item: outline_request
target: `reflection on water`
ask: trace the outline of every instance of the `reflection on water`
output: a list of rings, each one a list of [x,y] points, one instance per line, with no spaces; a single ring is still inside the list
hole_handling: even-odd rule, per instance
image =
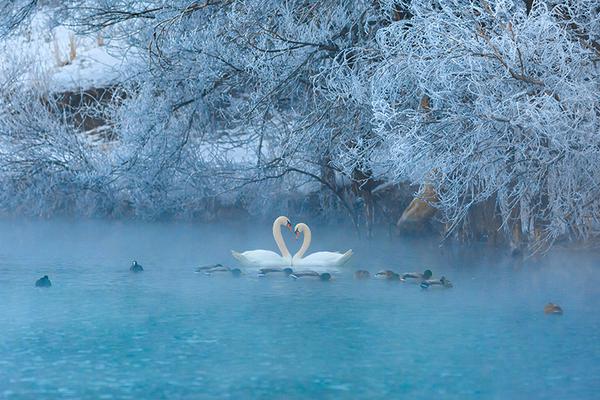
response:
[[[218,262],[235,265],[228,250],[275,249],[268,225],[196,226],[192,225],[88,222],[1,222],[0,233],[0,398],[334,398],[499,398],[545,398],[580,399],[596,397],[600,387],[600,329],[598,264],[596,255],[557,251],[546,257],[517,262],[485,247],[438,247],[434,242],[388,240],[361,242],[345,229],[324,229],[313,223],[313,250],[355,250],[353,260],[330,282],[288,279],[282,276],[208,276],[194,273],[194,266]],[[411,271],[432,268],[435,278],[445,274],[454,284],[454,289],[421,290],[418,286],[377,280],[356,281],[351,274],[357,269]],[[566,312],[563,316],[545,316],[542,307],[550,301],[560,304]],[[54,286],[49,289],[34,288],[34,281],[48,273]],[[145,272],[133,275],[128,268],[134,258],[144,266]],[[291,233],[283,232],[292,250],[300,247]]]

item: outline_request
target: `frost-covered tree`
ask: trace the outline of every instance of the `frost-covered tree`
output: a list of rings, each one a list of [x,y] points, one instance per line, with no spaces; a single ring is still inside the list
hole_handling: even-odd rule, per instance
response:
[[[76,4],[68,10],[76,27],[86,32],[103,29],[114,37],[128,37],[131,48],[140,58],[138,76],[130,87],[128,99],[115,115],[116,124],[123,146],[130,142],[139,172],[156,171],[145,184],[163,191],[164,179],[171,180],[174,175],[169,166],[175,169],[186,163],[181,171],[188,183],[205,188],[212,188],[208,181],[218,176],[218,183],[234,188],[256,182],[282,178],[290,185],[296,186],[308,181],[322,185],[351,216],[355,215],[351,197],[340,182],[343,174],[350,180],[357,171],[346,173],[338,168],[336,161],[350,149],[359,149],[362,136],[372,136],[370,107],[357,106],[337,96],[330,96],[328,71],[341,63],[352,64],[351,48],[374,43],[375,33],[385,15],[369,1],[336,1],[332,2],[224,1],[201,3],[156,0],[144,2],[102,1]],[[171,153],[185,152],[185,157],[170,157]],[[174,160],[159,163],[155,160]],[[365,170],[360,175],[369,176]]]
[[[408,177],[415,182],[433,182],[439,195],[439,207],[448,223],[455,226],[464,220],[472,206],[491,198],[495,199],[506,227],[516,224],[522,232],[543,242],[568,234],[574,237],[587,237],[598,229],[600,176],[596,166],[600,160],[600,85],[599,72],[600,9],[596,1],[536,1],[528,14],[520,2],[504,1],[448,1],[413,1],[409,8],[412,17],[379,30],[377,38],[380,60],[372,77],[372,105],[377,134],[383,144],[373,152],[385,151],[385,164],[391,179],[401,180]]]
[[[60,138],[48,153],[68,153],[79,145],[84,156],[69,155],[69,163],[82,161],[64,181],[93,195],[106,211],[114,203],[125,203],[140,216],[192,214],[213,200],[226,198],[249,205],[277,199],[289,190],[319,191],[323,210],[341,209],[358,223],[364,218],[372,226],[377,212],[373,190],[378,184],[432,184],[440,217],[452,233],[479,203],[493,203],[507,233],[515,229],[538,243],[550,243],[558,237],[586,238],[597,233],[599,175],[596,170],[600,147],[598,136],[600,36],[600,11],[596,1],[512,0],[355,0],[310,1],[240,0],[191,1],[187,0],[73,0],[54,4],[55,18],[84,33],[101,32],[116,51],[133,56],[113,101],[85,112],[101,113],[110,125],[112,142],[102,147],[74,143],[77,131],[52,103],[53,96],[41,95],[44,112],[33,113],[43,119]],[[30,112],[11,114],[5,125],[22,117]],[[10,131],[28,132],[17,124]],[[27,101],[16,104],[27,111]]]

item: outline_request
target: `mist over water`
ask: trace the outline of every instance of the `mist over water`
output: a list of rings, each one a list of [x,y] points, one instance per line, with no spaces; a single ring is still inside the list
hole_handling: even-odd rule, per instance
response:
[[[486,246],[438,245],[436,241],[389,238],[384,232],[369,242],[357,238],[349,227],[321,227],[317,221],[306,221],[314,232],[310,251],[354,249],[353,259],[329,282],[290,279],[276,275],[259,278],[251,272],[237,279],[227,274],[208,276],[193,272],[197,266],[215,263],[237,266],[229,250],[276,249],[268,223],[191,224],[85,221],[1,221],[0,230],[0,398],[394,398],[547,398],[576,399],[595,398],[600,388],[600,330],[598,256],[592,252],[556,250],[545,256],[518,261]],[[376,280],[355,281],[354,270],[421,271],[429,267],[436,277],[447,276],[455,288],[422,290],[416,285]],[[561,316],[545,316],[542,309],[547,302],[558,303],[566,312]],[[52,281],[51,289],[34,288],[34,281],[46,273]],[[289,231],[282,233],[292,253],[301,245]],[[146,269],[142,274],[129,273],[129,264],[134,258]]]

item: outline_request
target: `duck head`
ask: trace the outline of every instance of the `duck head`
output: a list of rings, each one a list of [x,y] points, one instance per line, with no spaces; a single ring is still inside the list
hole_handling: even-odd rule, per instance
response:
[[[319,277],[321,281],[329,281],[331,278],[331,274],[326,272],[321,274],[320,275]]]

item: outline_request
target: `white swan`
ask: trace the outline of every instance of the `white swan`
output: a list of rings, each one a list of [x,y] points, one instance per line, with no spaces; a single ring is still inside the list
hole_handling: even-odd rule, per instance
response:
[[[274,239],[281,253],[281,255],[269,250],[253,250],[240,253],[232,250],[231,253],[240,263],[246,267],[257,268],[279,268],[287,266],[291,266],[292,257],[283,239],[281,232],[281,226],[285,226],[291,230],[291,224],[288,218],[284,216],[276,217],[272,227]]]
[[[313,253],[303,258],[304,253],[308,250],[311,242],[312,236],[310,228],[305,223],[300,223],[295,226],[295,232],[298,238],[300,233],[304,233],[304,238],[303,243],[299,251],[293,256],[292,263],[292,267],[309,267],[314,269],[316,267],[337,267],[342,265],[349,260],[353,253],[351,249],[344,253],[324,251]]]

